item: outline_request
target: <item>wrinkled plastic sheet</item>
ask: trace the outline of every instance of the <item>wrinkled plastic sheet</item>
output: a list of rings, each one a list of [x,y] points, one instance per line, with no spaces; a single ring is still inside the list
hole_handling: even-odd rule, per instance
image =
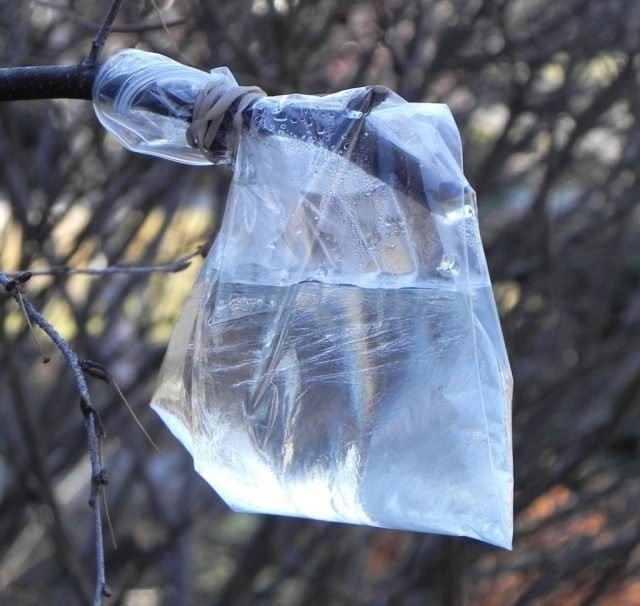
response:
[[[463,175],[459,134],[449,110],[441,104],[410,104],[387,90],[382,101],[359,112],[357,101],[373,91],[357,89],[323,97],[295,95],[262,99],[254,106],[235,159],[233,181],[220,231],[172,336],[152,405],[193,456],[196,469],[233,509],[473,537],[507,548],[512,543],[511,377],[479,234],[474,193]]]

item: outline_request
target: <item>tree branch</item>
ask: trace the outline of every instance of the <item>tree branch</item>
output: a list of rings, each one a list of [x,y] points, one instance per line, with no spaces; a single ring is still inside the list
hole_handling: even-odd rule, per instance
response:
[[[100,448],[101,427],[96,411],[93,406],[84,374],[81,360],[57,331],[22,293],[22,284],[28,280],[28,275],[12,280],[5,274],[0,271],[0,284],[8,294],[14,297],[32,323],[37,325],[47,334],[63,355],[74,376],[75,381],[81,400],[81,408],[84,418],[84,422],[88,445],[92,477],[90,498],[89,503],[93,510],[94,534],[96,562],[96,576],[94,596],[92,602],[93,606],[100,606],[102,602],[102,597],[112,595],[106,583],[102,529],[102,521],[99,497],[103,486],[108,482],[107,473],[103,466]]]
[[[89,66],[93,66],[97,64],[99,56],[111,31],[115,19],[124,0],[113,0],[108,10],[97,34],[92,43],[91,50],[88,56],[83,63]]]
[[[144,266],[128,265],[116,266],[118,265],[102,268],[72,268],[65,266],[56,266],[40,270],[24,270],[13,272],[5,272],[4,275],[10,278],[16,278],[29,272],[32,277],[45,276],[65,277],[75,275],[100,276],[119,274],[141,274],[164,273],[177,273],[184,270],[190,266],[192,260],[197,257],[206,257],[211,244],[210,242],[196,248],[196,250],[172,262],[156,265]]]
[[[93,82],[99,67],[98,60],[101,51],[111,30],[115,19],[124,0],[113,0],[93,41],[89,55],[81,64],[73,66],[39,66],[0,68],[0,101],[8,101],[63,98],[69,98],[91,100]]]
[[[164,29],[181,25],[187,22],[187,18],[180,17],[175,19],[164,22],[125,24],[111,27],[111,33],[139,33]],[[101,25],[94,21],[87,19],[63,5],[47,0],[35,0],[37,4],[53,9],[70,18],[83,27],[96,32],[100,29]]]
[[[85,61],[79,65],[55,66],[37,66],[0,68],[0,101],[10,101],[65,98],[91,100],[93,83],[99,67],[98,58],[123,0],[114,0],[92,44],[91,52]]]
[[[91,100],[93,82],[99,67],[99,64],[87,65],[82,64],[71,66],[39,66],[0,68],[0,101],[9,101],[63,98]]]

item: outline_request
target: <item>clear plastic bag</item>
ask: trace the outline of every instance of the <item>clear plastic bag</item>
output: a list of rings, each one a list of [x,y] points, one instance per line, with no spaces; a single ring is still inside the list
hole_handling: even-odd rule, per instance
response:
[[[279,514],[473,537],[510,548],[512,531],[511,377],[479,234],[474,193],[463,175],[459,133],[446,105],[410,104],[384,88],[368,87],[320,97],[295,95],[259,99],[245,113],[223,224],[172,337],[153,406],[193,456],[196,469],[234,510]],[[114,87],[98,101],[100,120],[127,144],[125,133],[136,127],[135,112],[107,100],[116,96]],[[165,134],[154,142],[147,131],[144,146],[159,155],[163,139],[172,143],[161,154],[192,163],[191,148],[176,152],[177,136]],[[160,81],[179,64],[152,59],[144,70],[147,81]],[[195,71],[191,96],[201,83],[202,73],[184,67],[178,80],[184,84]],[[100,72],[112,82],[118,70],[118,54]],[[177,118],[169,129],[184,133],[185,119]],[[194,100],[181,98],[181,108]]]

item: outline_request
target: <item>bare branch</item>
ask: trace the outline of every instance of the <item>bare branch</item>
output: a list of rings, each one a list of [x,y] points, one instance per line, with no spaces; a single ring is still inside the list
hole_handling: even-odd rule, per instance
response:
[[[113,24],[122,5],[125,0],[113,0],[108,10],[97,34],[92,43],[91,50],[83,65],[93,66],[97,64],[99,56],[111,31]]]
[[[103,268],[71,268],[64,266],[52,267],[41,270],[9,272],[5,272],[5,275],[13,279],[17,280],[22,276],[30,274],[30,277],[52,276],[59,277],[65,277],[75,275],[102,276],[123,274],[177,273],[184,270],[190,266],[192,260],[199,256],[205,257],[210,245],[206,244],[198,247],[195,251],[172,262],[164,264],[148,266],[114,266]]]
[[[114,389],[132,417],[134,421],[152,447],[159,453],[161,452],[141,422],[110,371],[104,365],[88,360],[82,360],[81,366],[85,373],[91,376],[107,383]]]
[[[0,68],[0,101],[8,101],[63,98],[91,100],[93,82],[99,66],[95,64],[91,65],[83,64],[71,66],[39,66]]]
[[[5,291],[13,296],[28,316],[31,322],[39,326],[50,338],[63,355],[74,377],[77,389],[81,398],[81,407],[84,417],[84,422],[88,445],[92,475],[91,492],[89,503],[93,510],[94,534],[96,562],[96,575],[93,605],[100,606],[103,596],[109,596],[111,593],[106,583],[102,529],[102,521],[100,505],[98,498],[103,486],[108,482],[106,471],[103,467],[100,449],[100,436],[98,428],[97,414],[93,406],[87,384],[83,372],[80,359],[58,332],[19,290],[22,283],[18,280],[12,280],[0,271],[0,285],[4,287]]]
[[[140,33],[164,29],[181,25],[187,22],[187,19],[182,17],[171,20],[152,23],[141,23],[125,24],[117,26],[112,26],[110,31],[113,33]],[[68,17],[89,30],[97,32],[100,28],[101,24],[86,18],[63,5],[45,0],[34,0],[38,4],[53,9]]]

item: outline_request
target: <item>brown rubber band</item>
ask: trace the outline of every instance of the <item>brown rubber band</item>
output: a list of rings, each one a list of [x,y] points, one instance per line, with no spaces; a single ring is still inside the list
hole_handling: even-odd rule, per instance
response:
[[[201,153],[211,161],[215,161],[211,149],[224,118],[233,105],[237,102],[233,115],[233,131],[228,139],[230,151],[235,155],[242,126],[242,112],[251,104],[267,94],[257,86],[233,86],[228,89],[228,82],[218,81],[210,84],[199,94],[195,102],[192,117],[192,121],[186,132],[187,143],[191,146],[199,149]]]

